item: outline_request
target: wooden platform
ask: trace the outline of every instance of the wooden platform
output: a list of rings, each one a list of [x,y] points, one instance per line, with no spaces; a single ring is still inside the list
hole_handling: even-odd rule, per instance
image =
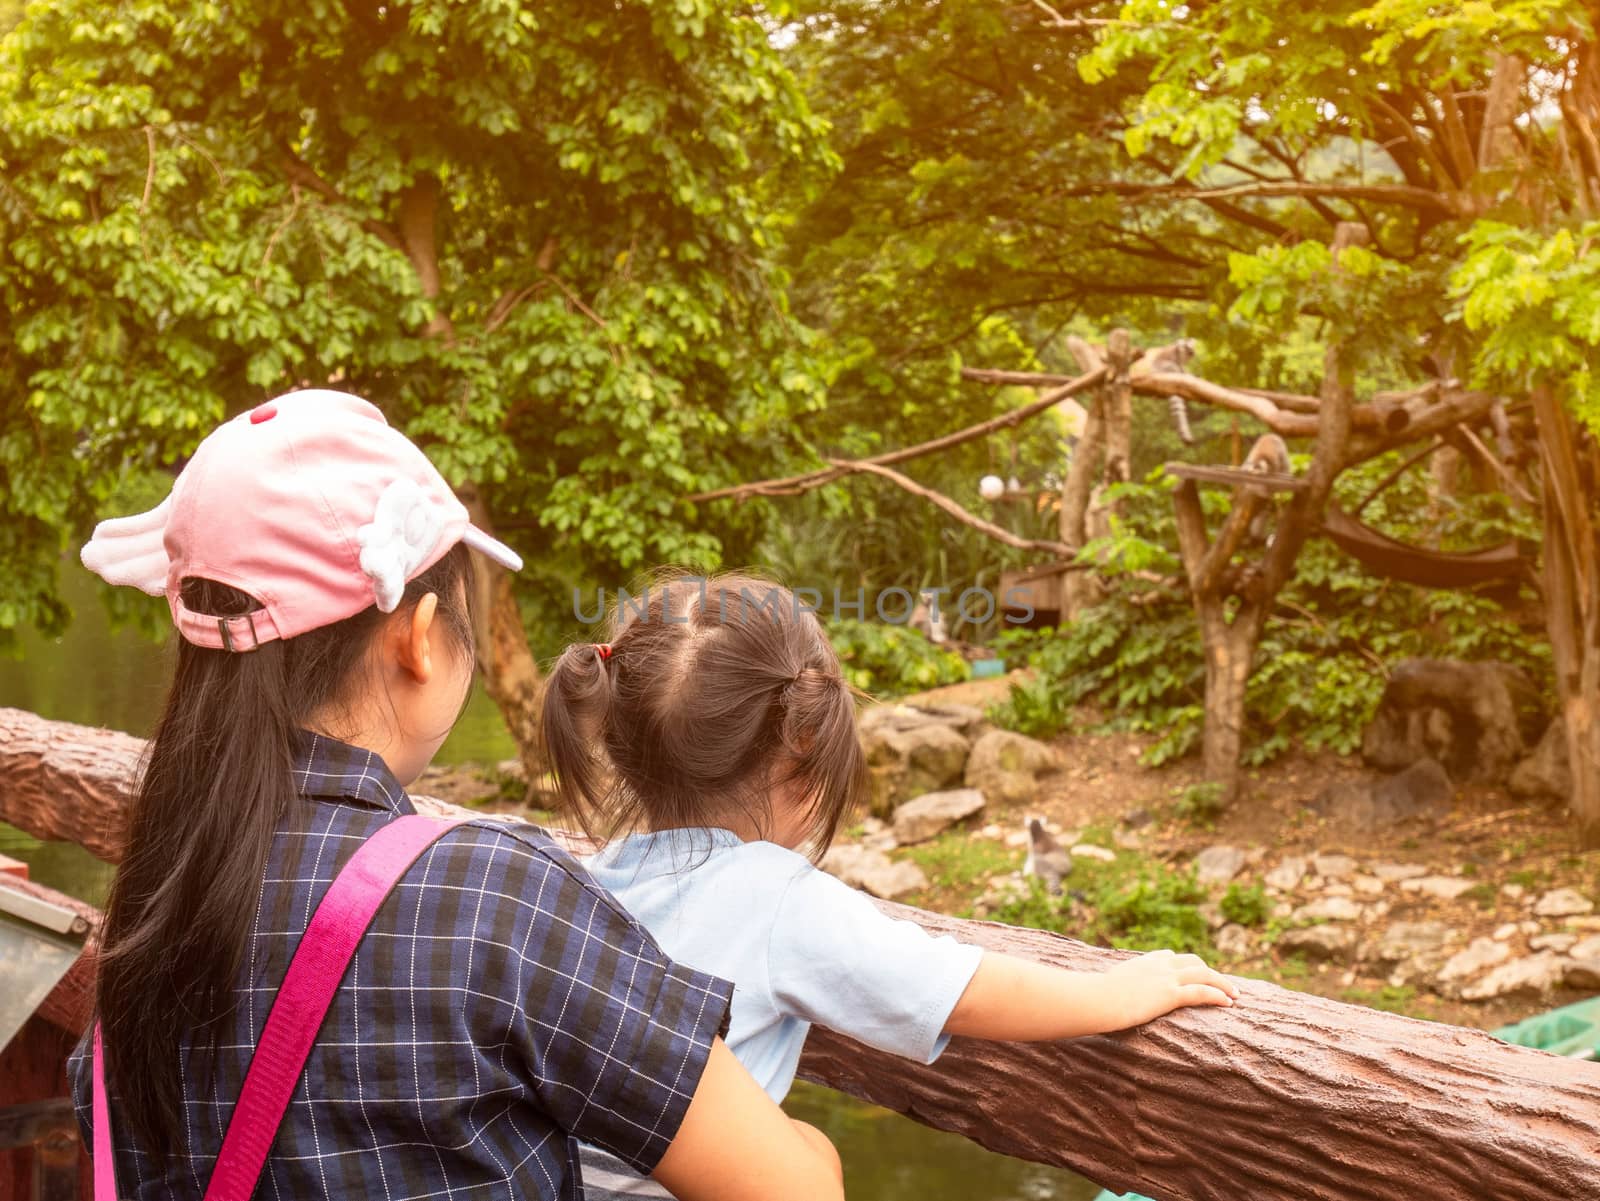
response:
[[[1165,470],[1174,477],[1199,483],[1234,488],[1249,486],[1276,492],[1296,492],[1305,490],[1308,485],[1306,480],[1296,475],[1264,472],[1241,468],[1170,462],[1165,465]]]

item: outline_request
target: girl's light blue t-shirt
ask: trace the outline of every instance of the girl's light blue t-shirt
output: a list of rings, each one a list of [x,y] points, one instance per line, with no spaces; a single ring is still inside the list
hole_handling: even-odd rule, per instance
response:
[[[792,1084],[806,1035],[814,1022],[882,1050],[925,1063],[934,1061],[948,1042],[943,1028],[978,966],[983,950],[945,936],[933,937],[911,922],[888,918],[863,894],[816,868],[797,853],[768,842],[743,843],[730,830],[694,829],[628,836],[583,859],[584,867],[650,931],[668,958],[731,982],[735,986],[727,1045],[775,1101],[782,1102]]]

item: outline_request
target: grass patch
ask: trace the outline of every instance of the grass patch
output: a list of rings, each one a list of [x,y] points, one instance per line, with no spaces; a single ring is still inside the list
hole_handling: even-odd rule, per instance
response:
[[[1087,901],[1074,907],[1070,897],[1050,897],[1038,880],[1030,880],[1028,894],[993,911],[991,918],[1010,924],[1066,933],[1089,942],[1131,950],[1167,949],[1210,955],[1215,954],[1208,928],[1197,907],[1207,896],[1190,873],[1176,873],[1149,859],[1124,853],[1111,863],[1078,859],[1064,887],[1082,894]]]
[[[1535,869],[1521,869],[1507,873],[1506,882],[1518,885],[1529,890],[1533,890],[1542,886],[1549,878],[1546,872]]]
[[[1482,909],[1492,909],[1496,906],[1498,893],[1496,888],[1492,884],[1484,883],[1479,883],[1468,889],[1461,894],[1461,899],[1473,901]]]
[[[1017,869],[1021,864],[1024,852],[1006,847],[1002,841],[974,837],[967,831],[955,828],[928,842],[905,848],[900,854],[918,865],[929,876],[930,890],[915,897],[915,903],[927,905],[929,898],[940,894],[951,905],[968,907],[991,878]]]

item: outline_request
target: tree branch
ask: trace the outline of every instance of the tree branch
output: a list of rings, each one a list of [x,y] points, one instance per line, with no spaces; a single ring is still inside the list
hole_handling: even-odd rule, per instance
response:
[[[1043,552],[1066,558],[1075,554],[1075,549],[1059,542],[1024,539],[971,513],[950,498],[878,463],[863,461],[830,459],[828,463],[842,472],[858,472],[874,474],[889,480],[907,492],[928,501],[960,522],[1003,544],[1022,550]]]
[[[1459,214],[1458,206],[1450,199],[1427,189],[1398,184],[1374,185],[1301,182],[1297,181],[1251,182],[1215,188],[1202,188],[1185,185],[1144,183],[1116,180],[1104,180],[1053,190],[1050,198],[1113,195],[1180,200],[1220,200],[1249,197],[1312,197],[1362,199],[1406,206],[1453,216]]]
[[[305,187],[332,202],[353,211],[359,207],[347,198],[313,169],[285,146],[280,149],[280,160],[288,179]],[[361,227],[394,249],[405,252],[406,248],[399,234],[387,225],[369,217],[360,219]]]
[[[919,457],[986,436],[1000,429],[1012,427],[1052,407],[1065,399],[1100,383],[1106,373],[1102,370],[1087,373],[1027,405],[986,421],[914,446],[878,455],[858,462],[877,465],[896,463]],[[794,495],[840,478],[847,473],[835,466],[794,476],[746,483],[688,496],[684,500],[694,502],[762,496]]]

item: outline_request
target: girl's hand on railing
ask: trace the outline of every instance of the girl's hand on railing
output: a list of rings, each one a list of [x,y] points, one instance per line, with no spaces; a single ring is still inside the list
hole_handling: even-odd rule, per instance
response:
[[[1112,1005],[1127,1016],[1120,1028],[1135,1026],[1180,1008],[1199,1005],[1232,1006],[1240,993],[1237,985],[1193,954],[1179,955],[1170,950],[1158,950],[1118,964],[1104,973],[1106,985],[1116,993]]]

